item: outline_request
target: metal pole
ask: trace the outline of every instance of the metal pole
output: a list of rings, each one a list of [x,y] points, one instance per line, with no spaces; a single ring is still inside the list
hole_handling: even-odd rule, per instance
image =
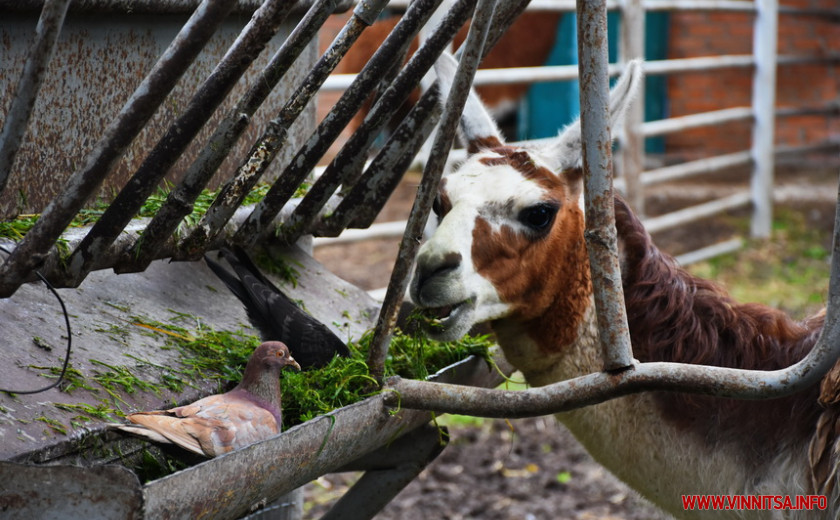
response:
[[[411,6],[379,48],[369,60],[353,83],[327,115],[316,130],[301,148],[284,171],[236,234],[235,241],[250,247],[270,230],[270,224],[319,160],[360,108],[382,76],[393,68],[395,58],[404,56],[411,41],[442,0],[416,0]]]
[[[478,0],[472,22],[453,84],[442,115],[439,129],[432,148],[432,154],[425,168],[422,180],[400,246],[398,258],[391,276],[387,292],[375,327],[368,357],[368,365],[372,376],[381,382],[384,374],[384,363],[400,306],[408,284],[408,278],[442,174],[448,152],[451,147],[464,105],[469,94],[473,77],[478,66],[496,5],[496,0]]]
[[[437,90],[430,89],[423,93],[420,99],[400,124],[371,163],[360,179],[353,179],[354,185],[332,213],[313,225],[310,231],[316,231],[324,236],[335,236],[347,227],[366,228],[370,226],[436,125],[442,109],[439,102]],[[528,4],[527,0],[519,0],[518,3],[499,6],[485,44],[484,51],[485,56],[496,44],[506,30],[526,8]],[[475,87],[476,78],[482,71],[478,70],[473,82]]]
[[[317,180],[304,198],[284,224],[283,229],[284,241],[293,242],[303,234],[340,184],[349,184],[353,176],[357,177],[363,167],[368,148],[372,145],[379,132],[393,115],[395,110],[408,96],[432,66],[442,50],[446,48],[462,25],[468,20],[474,6],[474,0],[461,0],[451,5],[451,9],[433,33],[416,52],[396,78],[382,94],[368,113],[363,122],[355,131],[328,166],[322,176]]]
[[[365,29],[374,22],[379,13],[386,4],[386,0],[378,0],[360,4],[354,11],[353,15],[304,79],[302,84],[286,103],[275,118],[269,121],[266,129],[250,150],[246,158],[240,165],[231,179],[226,182],[212,204],[193,231],[179,243],[179,259],[194,259],[200,256],[231,218],[242,201],[273,161],[286,141],[288,130],[316,94],[323,83]],[[277,182],[286,182],[282,174]],[[294,183],[296,188],[301,183],[302,179]]]
[[[840,358],[840,191],[839,187],[835,212],[831,267],[825,323],[820,336],[812,350],[800,361],[786,368],[772,371],[750,370],[680,363],[652,362],[635,364],[634,370],[627,370],[617,374],[595,373],[537,388],[520,391],[502,391],[392,378],[388,381],[389,403],[403,408],[433,410],[439,413],[457,413],[475,416],[513,418],[554,414],[584,407],[629,394],[653,390],[686,392],[740,399],[765,399],[783,397],[798,392],[818,383]]]
[[[561,413],[629,394],[655,390],[694,393],[739,399],[765,399],[783,397],[798,392],[818,383],[840,358],[840,188],[835,213],[831,267],[825,323],[820,336],[812,350],[800,361],[784,369],[770,371],[737,369],[713,366],[660,362],[636,363],[634,369],[612,374],[603,372],[591,374],[537,388],[520,391],[504,391],[392,378],[388,380],[389,403],[407,409],[434,410],[439,413],[454,413],[485,417],[517,418]]]
[[[637,215],[643,217],[645,213],[645,206],[644,188],[639,179],[644,169],[645,140],[641,132],[641,128],[644,121],[644,83],[643,81],[641,91],[631,106],[627,109],[621,151],[622,166],[621,173],[625,180],[625,189],[626,199]],[[645,11],[641,0],[624,0],[622,8],[621,47],[621,61],[626,64],[630,60],[638,58],[644,58],[645,20]]]
[[[631,366],[633,361],[617,252],[617,243],[613,202],[611,139],[609,125],[609,106],[606,0],[579,0],[577,4],[578,28],[578,46],[581,93],[581,132],[583,165],[585,180],[585,195],[586,217],[585,237],[590,263],[605,371],[621,370]]]
[[[333,212],[317,224],[316,230],[323,236],[336,236],[349,226],[364,228],[369,227],[397,186],[416,155],[434,128],[441,111],[439,96],[436,90],[427,90],[397,128],[358,181],[346,195]]]
[[[777,37],[778,15],[778,0],[756,0],[755,5],[757,11],[754,25],[753,52],[755,59],[755,69],[753,79],[753,104],[754,120],[751,153],[753,161],[753,169],[751,182],[754,210],[751,225],[751,236],[756,237],[769,237],[772,229],[772,196],[774,177],[774,145]]]

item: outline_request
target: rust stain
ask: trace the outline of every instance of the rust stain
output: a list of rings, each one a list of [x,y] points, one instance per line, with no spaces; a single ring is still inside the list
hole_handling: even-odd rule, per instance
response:
[[[69,14],[34,109],[32,119],[15,162],[7,188],[0,196],[0,219],[8,219],[20,213],[40,213],[59,192],[70,175],[82,166],[87,155],[187,19],[187,15],[156,15],[132,16],[117,14],[101,17]],[[209,73],[231,45],[248,19],[233,16],[213,38],[145,128],[115,165],[96,197],[108,200],[123,186]],[[0,75],[0,120],[8,110],[32,40],[28,31],[37,21],[37,13],[6,15],[0,23],[0,43],[3,49],[5,70]],[[260,110],[238,145],[224,163],[212,186],[217,186],[234,171],[249,146],[265,128],[267,120],[274,116],[315,55],[313,50],[307,51],[289,73],[287,86],[276,89]],[[284,29],[258,59],[219,110],[176,164],[168,181],[177,182],[219,122],[254,79],[282,42]],[[306,132],[298,130],[309,122],[303,117],[290,132],[289,143],[271,169],[274,174],[286,163]]]

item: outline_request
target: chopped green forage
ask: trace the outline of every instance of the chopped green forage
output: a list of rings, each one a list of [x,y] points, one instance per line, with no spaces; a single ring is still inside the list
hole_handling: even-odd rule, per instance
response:
[[[21,240],[34,225],[41,214],[22,214],[8,221],[0,222],[0,238],[6,238],[17,241]],[[184,218],[178,229],[184,225],[193,226],[199,221],[218,195],[218,191],[204,190],[197,198],[193,205],[193,211]],[[100,198],[90,206],[79,211],[68,227],[80,227],[93,224],[98,221],[108,206],[108,202]],[[166,180],[164,185],[158,188],[156,192],[149,197],[138,212],[137,217],[153,217],[167,199],[173,185]],[[252,205],[260,202],[271,186],[267,184],[261,184],[254,187],[244,200],[243,205]],[[294,196],[301,196],[305,193],[309,186],[304,182]],[[64,245],[59,241],[59,248]]]
[[[351,358],[336,357],[324,367],[298,373],[285,371],[281,381],[284,415],[284,427],[289,427],[338,408],[352,404],[377,393],[375,380],[371,377],[365,361],[373,333],[367,333],[358,342],[350,344]],[[493,344],[488,336],[466,337],[456,342],[435,342],[424,337],[407,335],[397,330],[393,336],[385,366],[385,376],[399,375],[406,378],[423,379],[443,368],[472,355],[476,355],[489,361],[489,348]]]

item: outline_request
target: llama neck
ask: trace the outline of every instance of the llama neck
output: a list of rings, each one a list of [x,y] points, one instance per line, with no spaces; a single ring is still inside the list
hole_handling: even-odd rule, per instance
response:
[[[498,320],[491,325],[507,360],[523,374],[530,385],[540,386],[600,371],[602,367],[599,338],[593,298],[589,296],[588,304],[577,327],[576,340],[558,347],[549,348],[541,341],[558,336],[552,329],[557,326],[557,320],[551,320],[551,311],[537,320],[529,320],[526,324],[513,319]],[[535,322],[540,323],[540,330],[536,332],[533,326]],[[567,326],[563,322],[560,327]]]
[[[772,461],[758,469],[745,461],[738,442],[723,442],[707,443],[697,436],[689,435],[677,424],[665,418],[655,393],[640,393],[607,401],[603,403],[555,415],[599,463],[655,504],[679,518],[693,518],[683,510],[681,498],[683,494],[752,494],[806,493],[807,443],[782,454],[774,454]],[[603,370],[594,303],[590,297],[590,304],[578,329],[578,339],[558,352],[547,355],[529,334],[528,329],[512,320],[501,320],[493,324],[499,344],[510,362],[521,371],[531,386],[542,386]],[[763,518],[759,512],[741,512],[731,518]]]

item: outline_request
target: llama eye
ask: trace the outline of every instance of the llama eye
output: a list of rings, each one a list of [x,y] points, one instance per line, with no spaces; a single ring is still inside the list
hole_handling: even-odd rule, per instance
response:
[[[544,231],[550,226],[558,210],[557,206],[547,203],[541,203],[536,205],[526,208],[519,213],[518,220],[523,224],[536,231]]]
[[[441,208],[440,197],[436,196],[433,201],[432,210],[435,215],[439,217],[441,216]]]

